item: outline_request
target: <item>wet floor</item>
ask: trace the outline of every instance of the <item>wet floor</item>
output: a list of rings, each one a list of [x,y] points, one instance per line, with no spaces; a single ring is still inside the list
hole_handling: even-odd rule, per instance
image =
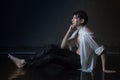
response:
[[[120,80],[120,54],[110,54],[106,56],[107,58],[107,68],[109,69],[113,69],[117,71],[116,73],[104,73],[101,71],[101,67],[99,67],[100,65],[99,66],[100,61],[98,59],[97,65],[94,72],[92,73],[87,73],[76,70],[66,69],[65,70],[62,66],[54,64],[49,64],[48,66],[38,69],[40,68],[34,69],[17,69],[15,65],[7,58],[7,55],[0,55],[0,80]],[[18,55],[21,56],[27,56],[25,55]]]

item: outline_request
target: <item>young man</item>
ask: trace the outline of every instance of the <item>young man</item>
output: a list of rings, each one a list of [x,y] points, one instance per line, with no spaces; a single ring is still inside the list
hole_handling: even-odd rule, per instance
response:
[[[92,72],[94,68],[96,60],[97,55],[101,55],[102,64],[102,68],[104,72],[108,72],[108,73],[112,72],[116,72],[114,71],[106,70],[105,67],[105,57],[102,53],[104,50],[103,46],[99,47],[95,41],[93,39],[93,33],[88,29],[86,23],[87,25],[88,19],[87,14],[83,11],[78,11],[73,14],[72,24],[69,29],[62,41],[61,46],[61,48],[53,46],[45,47],[40,51],[42,52],[31,58],[27,59],[20,59],[11,55],[8,55],[9,58],[15,63],[18,68],[22,68],[26,66],[30,66],[34,67],[37,66],[41,66],[48,63],[52,61],[53,62],[57,63],[64,66],[68,68],[70,67],[76,69],[79,67],[80,69],[80,61],[81,63],[81,70],[87,72]],[[75,46],[77,47],[76,54],[73,52],[72,51]],[[67,48],[68,46],[69,50],[64,48]]]
[[[101,56],[102,64],[102,68],[103,72],[109,72],[107,73],[114,72],[116,71],[106,70],[105,67],[105,55],[103,54],[104,48],[103,46],[98,46],[98,45],[94,40],[93,32],[87,27],[88,17],[86,13],[87,12],[81,11],[78,11],[74,12],[72,20],[72,26],[71,24],[61,44],[61,48],[65,48],[68,47],[71,51],[73,47],[77,47],[76,52],[79,56],[80,54],[81,70],[87,72],[92,72],[95,66],[96,62],[97,55],[100,55]]]

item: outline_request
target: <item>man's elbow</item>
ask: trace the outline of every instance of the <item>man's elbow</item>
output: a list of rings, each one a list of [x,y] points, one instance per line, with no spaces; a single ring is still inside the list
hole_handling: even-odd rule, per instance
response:
[[[65,48],[64,45],[61,45],[60,48],[63,49]]]
[[[60,48],[63,49],[65,49],[67,47],[63,44],[61,44]]]

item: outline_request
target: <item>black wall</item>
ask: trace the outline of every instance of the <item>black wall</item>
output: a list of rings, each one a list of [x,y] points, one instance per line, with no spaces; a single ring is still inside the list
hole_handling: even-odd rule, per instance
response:
[[[62,39],[64,36],[71,23],[72,15],[73,12],[77,10],[85,10],[88,14],[89,18],[89,22],[88,24],[90,27],[95,33],[100,43],[111,46],[119,46],[120,44],[120,36],[119,38],[120,32],[120,26],[119,22],[120,16],[120,9],[119,0],[5,0],[1,2],[1,13],[0,17],[1,22],[0,27],[0,47],[5,46],[9,47],[14,46],[39,46],[52,43],[59,44],[60,44]]]

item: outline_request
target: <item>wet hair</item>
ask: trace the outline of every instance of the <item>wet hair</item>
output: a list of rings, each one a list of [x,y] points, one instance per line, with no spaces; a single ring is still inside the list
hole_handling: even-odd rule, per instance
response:
[[[79,10],[79,11],[74,12],[73,15],[77,15],[80,19],[84,19],[84,23],[81,25],[86,25],[88,21],[88,16],[86,12],[84,11]]]

